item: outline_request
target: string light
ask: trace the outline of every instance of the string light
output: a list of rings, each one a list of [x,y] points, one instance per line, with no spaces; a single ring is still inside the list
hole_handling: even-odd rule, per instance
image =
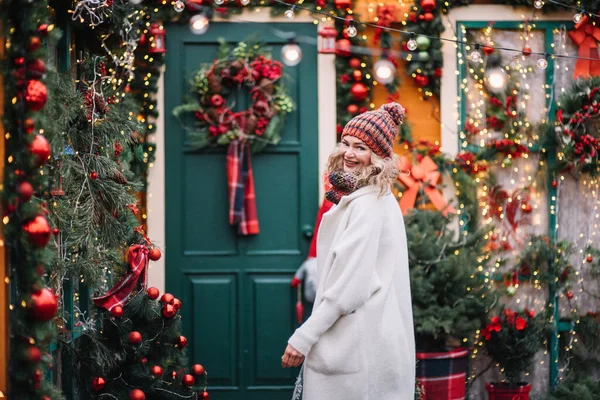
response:
[[[544,2],[541,0],[535,0],[534,2],[534,6],[536,9],[540,9],[544,6]]]
[[[547,53],[545,53],[543,57],[538,59],[537,64],[538,68],[545,70],[548,66],[548,58],[549,54]]]
[[[185,9],[185,4],[183,1],[179,0],[177,0],[174,4],[173,6],[175,11],[179,13],[184,11]]]
[[[580,23],[583,18],[584,14],[583,10],[582,12],[576,13],[573,17],[573,22],[576,23]]]
[[[214,3],[217,5],[223,5],[225,2],[225,0],[214,0]]]
[[[294,8],[296,8],[296,6],[291,6],[293,7],[288,10],[287,10],[282,14],[288,19],[294,19],[294,18],[296,15],[296,13],[294,13]]]
[[[356,27],[355,27],[353,22],[350,22],[350,24],[346,31],[346,34],[351,38],[356,36],[358,32]]]
[[[482,59],[481,54],[479,51],[480,46],[479,44],[475,44],[474,47],[474,49],[469,56],[470,61],[475,63],[479,63],[481,60]]]
[[[205,34],[209,27],[209,19],[205,15],[201,13],[193,16],[189,22],[192,33],[199,35]]]
[[[289,43],[282,47],[281,51],[281,55],[283,63],[288,66],[296,66],[301,62],[302,58],[302,51],[294,39],[290,39]]]
[[[390,60],[386,59],[379,59],[374,65],[374,69],[375,79],[380,83],[385,85],[391,83],[394,79],[396,73],[396,69],[394,65]]]
[[[411,51],[415,51],[418,47],[418,45],[415,39],[415,34],[411,32],[410,35],[409,40],[407,43],[407,48]]]
[[[240,3],[244,6],[248,6],[246,5],[250,4],[250,0],[240,0]]]

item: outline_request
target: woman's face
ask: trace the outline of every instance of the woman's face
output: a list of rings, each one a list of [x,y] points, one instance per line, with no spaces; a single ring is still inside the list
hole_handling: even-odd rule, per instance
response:
[[[371,150],[363,141],[355,137],[347,135],[342,138],[342,147],[344,166],[344,172],[350,173],[354,173],[371,164]]]

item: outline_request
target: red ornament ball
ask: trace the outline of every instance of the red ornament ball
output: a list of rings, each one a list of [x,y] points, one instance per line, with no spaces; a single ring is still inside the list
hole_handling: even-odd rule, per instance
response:
[[[341,39],[337,41],[336,46],[336,53],[338,56],[345,57],[349,57],[352,53],[352,45],[349,39]]]
[[[355,104],[350,104],[349,106],[348,104],[347,111],[348,113],[354,116],[358,114],[359,113],[359,109],[357,105]]]
[[[438,78],[441,78],[443,74],[443,72],[442,68],[436,68],[434,72],[434,76]]]
[[[37,51],[40,48],[41,44],[40,38],[36,36],[32,36],[29,41],[29,42],[27,46],[27,50],[31,52]]]
[[[34,385],[33,386],[36,390],[40,389],[42,380],[42,374],[41,370],[37,369],[34,373],[33,380]]]
[[[195,381],[195,380],[194,376],[187,374],[183,376],[182,380],[182,384],[186,386],[190,386],[194,385]]]
[[[31,315],[37,320],[41,322],[46,322],[52,319],[56,313],[58,308],[58,305],[56,297],[52,291],[48,288],[44,288],[31,295],[31,301],[29,307]]]
[[[51,153],[50,145],[46,138],[43,135],[37,134],[29,146],[29,150],[35,157],[34,161],[38,167],[46,163]]]
[[[174,300],[175,299],[173,295],[169,293],[165,293],[161,298],[160,302],[168,304],[172,304]]]
[[[593,257],[590,255],[588,255],[586,259],[587,264],[588,263],[592,263],[593,261]]]
[[[137,331],[132,331],[128,336],[128,340],[130,344],[135,345],[140,344],[142,341],[142,335]]]
[[[33,79],[28,81],[26,89],[25,97],[25,101],[29,109],[34,111],[38,111],[42,109],[46,103],[48,97],[47,88],[43,82]]]
[[[60,231],[59,230],[58,228],[52,228],[52,234],[56,236],[57,235],[58,235]]]
[[[161,252],[158,248],[154,247],[152,247],[149,251],[148,255],[149,255],[150,260],[154,261],[158,261],[161,257]]]
[[[49,27],[48,24],[41,24],[40,26],[39,24],[37,31],[43,36],[47,36],[49,31]]]
[[[424,75],[420,75],[420,74],[415,77],[416,84],[422,87],[426,86],[429,82],[429,77]]]
[[[36,78],[41,78],[46,72],[46,64],[40,59],[33,59],[27,63],[27,70],[29,75]]]
[[[142,364],[146,364],[148,360],[146,360],[148,359],[144,357],[140,359],[140,361]]]
[[[151,372],[155,377],[159,377],[162,376],[163,372],[163,370],[160,366],[156,365],[151,368]]]
[[[366,99],[368,95],[368,90],[366,86],[364,84],[360,83],[356,83],[351,87],[350,91],[352,96],[355,101],[362,101]]]
[[[129,400],[145,400],[145,394],[142,390],[138,389],[134,389],[129,392]]]
[[[569,290],[566,294],[566,296],[568,299],[572,299],[574,296],[574,294],[570,291]]]
[[[155,287],[151,287],[147,289],[147,293],[148,297],[152,300],[156,300],[158,298],[160,294],[159,289],[158,289]]]
[[[41,352],[39,348],[35,346],[30,346],[27,350],[25,358],[27,362],[29,362],[35,364],[40,362],[41,360]]]
[[[124,311],[122,307],[120,306],[114,306],[110,311],[110,315],[115,318],[119,318],[123,316]]]
[[[95,180],[99,179],[98,178],[98,173],[96,171],[92,171],[90,174],[90,179]]]
[[[531,47],[527,46],[525,46],[522,50],[522,54],[527,57],[531,55],[532,54],[532,50]]]
[[[172,379],[176,379],[177,375],[177,372],[176,371],[172,371],[171,376]]]
[[[23,126],[25,130],[26,133],[29,134],[33,133],[33,132],[35,128],[35,123],[33,119],[29,118],[27,118],[24,122]]]
[[[93,379],[92,384],[92,388],[94,391],[98,391],[102,390],[105,386],[105,379],[102,377],[97,377]]]
[[[28,182],[23,182],[21,183],[20,183],[18,188],[17,190],[22,201],[28,201],[33,195],[33,186]]]
[[[181,307],[182,306],[182,302],[178,299],[176,297],[173,301],[172,305],[174,308],[174,309],[178,311]]]
[[[484,54],[489,55],[493,54],[495,50],[492,44],[490,43],[488,44],[483,46],[482,49]]]
[[[358,82],[362,80],[362,72],[359,70],[354,70],[352,74],[354,80]]]
[[[430,12],[436,8],[436,1],[434,0],[422,0],[421,2],[421,6],[425,12]]]
[[[351,58],[349,62],[349,66],[354,69],[357,69],[361,67],[361,60],[357,58]]]
[[[553,188],[557,188],[558,184],[559,183],[555,180],[553,181],[552,182],[552,186]]]
[[[209,400],[209,395],[207,391],[204,391],[202,394],[202,400]]]
[[[178,341],[177,345],[181,348],[185,348],[186,347],[188,343],[188,339],[184,336],[180,335],[178,339]]]
[[[162,309],[162,315],[166,318],[171,318],[175,316],[177,312],[174,307],[170,304],[165,304]]]
[[[192,373],[197,376],[200,376],[205,374],[205,368],[200,364],[196,364],[192,366]]]
[[[23,230],[27,233],[29,241],[36,247],[40,248],[46,245],[50,239],[51,235],[51,230],[48,222],[44,216],[38,216],[23,225]]]
[[[423,16],[423,20],[427,22],[432,22],[435,18],[433,14],[431,13],[425,13]]]

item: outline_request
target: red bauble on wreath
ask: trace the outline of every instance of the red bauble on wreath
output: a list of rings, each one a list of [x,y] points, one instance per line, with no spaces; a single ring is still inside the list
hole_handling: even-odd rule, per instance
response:
[[[437,7],[436,2],[435,0],[422,0],[421,2],[421,6],[425,12],[430,12],[436,8]]]
[[[175,316],[177,312],[177,310],[170,304],[165,304],[162,309],[162,315],[166,318],[171,318]]]
[[[110,315],[115,318],[119,318],[123,316],[124,311],[122,307],[120,306],[114,306],[110,311]]]
[[[39,363],[41,360],[41,352],[39,348],[35,346],[30,346],[29,348],[28,346],[25,356],[25,360],[30,363],[35,364]]]
[[[34,160],[36,165],[40,166],[46,163],[51,153],[50,145],[46,138],[43,135],[37,134],[29,146],[30,153],[35,156]]]
[[[132,331],[128,336],[128,340],[130,344],[135,345],[137,345],[141,343],[143,339],[141,334],[137,331]]]
[[[358,82],[362,80],[363,76],[361,71],[359,70],[354,70],[352,74],[354,80]]]
[[[207,391],[203,391],[205,392],[202,392],[202,400],[209,400],[209,393]]]
[[[355,101],[362,101],[366,99],[368,95],[368,89],[364,84],[360,83],[356,83],[351,87],[350,92],[352,96]]]
[[[102,377],[98,377],[94,378],[91,385],[93,390],[95,391],[99,391],[103,389],[105,386],[105,379]]]
[[[43,82],[33,79],[28,81],[26,89],[25,97],[25,101],[29,109],[34,111],[38,111],[42,109],[46,103],[48,97],[47,88]]]
[[[158,248],[154,247],[152,247],[149,251],[148,256],[149,254],[149,259],[153,261],[158,261],[161,257],[161,252]]]
[[[129,392],[129,400],[145,400],[145,394],[142,390],[138,389],[134,389]]]
[[[41,45],[41,41],[40,38],[36,36],[32,36],[31,38],[30,36],[29,42],[27,46],[27,50],[31,52],[38,51]]]
[[[175,298],[172,303],[172,305],[177,312],[182,306],[182,302],[179,299]]]
[[[200,364],[196,364],[192,366],[192,373],[197,376],[200,376],[205,374],[205,368]]]
[[[154,287],[151,287],[147,289],[147,294],[148,298],[152,300],[156,300],[159,297],[160,293],[158,288]]]
[[[172,304],[175,298],[172,294],[168,293],[165,293],[161,298],[160,302],[168,304]]]
[[[42,216],[36,216],[35,218],[27,222],[23,225],[23,229],[27,234],[28,239],[34,246],[39,248],[45,246],[50,239],[51,235],[51,229],[48,222],[46,218]]]
[[[189,374],[185,374],[182,378],[182,384],[186,386],[193,386],[195,382],[195,377]]]
[[[159,377],[162,376],[163,372],[163,370],[160,366],[156,365],[151,368],[151,372],[155,377]]]
[[[349,57],[352,53],[352,43],[347,39],[341,39],[336,42],[336,54],[341,57]]]
[[[177,346],[180,348],[184,348],[186,347],[188,343],[188,339],[184,336],[180,335],[178,339],[178,341]]]
[[[19,194],[21,201],[25,202],[29,200],[33,195],[33,186],[28,182],[21,182],[17,190]]]
[[[29,305],[29,308],[31,316],[38,321],[42,322],[46,322],[52,319],[56,314],[58,307],[57,299],[53,292],[49,288],[44,288],[31,295],[31,301]]]
[[[355,104],[350,104],[349,106],[348,104],[347,111],[348,113],[354,116],[358,114],[359,113],[359,109],[357,105]]]
[[[415,78],[416,84],[422,87],[428,85],[429,81],[429,77],[424,75],[418,74]]]
[[[357,69],[361,67],[361,60],[357,58],[351,58],[349,62],[349,66],[354,69]]]

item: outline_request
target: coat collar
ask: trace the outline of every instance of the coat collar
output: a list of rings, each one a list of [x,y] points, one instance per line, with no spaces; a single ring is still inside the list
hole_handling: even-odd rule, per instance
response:
[[[357,198],[380,191],[380,187],[375,185],[371,185],[369,186],[363,187],[359,189],[348,195],[342,197],[337,207],[341,207],[349,203]]]

